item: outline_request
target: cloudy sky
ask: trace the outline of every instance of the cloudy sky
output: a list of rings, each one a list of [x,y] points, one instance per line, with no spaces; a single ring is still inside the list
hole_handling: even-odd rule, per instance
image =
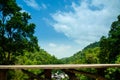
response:
[[[116,20],[118,15],[120,14],[120,0],[17,0],[18,5],[24,9],[21,11],[25,11],[27,12],[31,15],[32,19],[29,21],[36,24],[36,29],[35,36],[39,37],[38,38],[39,43],[40,47],[47,51],[48,52],[52,55],[54,55],[58,58],[68,57],[81,50],[86,46],[89,44],[99,40],[103,35],[106,36],[107,36],[109,29],[110,31],[110,26],[112,22]]]

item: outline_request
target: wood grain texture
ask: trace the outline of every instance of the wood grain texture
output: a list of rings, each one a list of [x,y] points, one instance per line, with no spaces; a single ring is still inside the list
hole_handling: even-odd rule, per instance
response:
[[[0,69],[73,69],[86,68],[102,68],[115,67],[119,67],[120,69],[120,64],[56,64],[52,65],[0,65]]]

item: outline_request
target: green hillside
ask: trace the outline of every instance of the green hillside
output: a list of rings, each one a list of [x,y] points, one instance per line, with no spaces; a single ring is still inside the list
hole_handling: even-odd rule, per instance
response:
[[[30,52],[25,52],[25,54],[21,55],[16,58],[16,60],[15,64],[18,65],[33,65],[48,64],[60,64],[60,60],[59,62],[58,59],[54,56],[51,55],[43,49],[38,50],[40,51]],[[8,77],[6,77],[10,80],[28,80],[29,76],[26,74],[21,70],[14,70],[16,71],[10,70],[8,74]],[[44,70],[37,69],[33,70],[35,69],[29,69],[28,71],[34,74],[38,74],[42,72]]]
[[[79,51],[72,56],[70,57],[60,59],[62,63],[63,62],[65,64],[74,64],[72,63],[77,64],[87,63],[85,61],[89,59],[89,58],[94,59],[92,58],[90,57],[92,56],[93,57],[94,54],[94,57],[96,60],[97,54],[100,50],[99,49],[99,42],[95,42],[93,43],[92,43],[84,48],[82,51]],[[95,64],[95,61],[94,62]],[[89,63],[89,62],[88,61],[88,63]],[[96,61],[96,63],[97,63],[97,62]]]

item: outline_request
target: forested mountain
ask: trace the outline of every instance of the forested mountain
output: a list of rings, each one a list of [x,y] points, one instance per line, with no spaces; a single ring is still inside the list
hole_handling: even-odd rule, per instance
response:
[[[70,57],[60,59],[62,63],[63,62],[65,64],[71,64],[75,63],[76,64],[80,63],[84,63],[85,57],[87,60],[89,56],[89,59],[91,55],[92,56],[97,53],[99,52],[99,42],[95,42],[93,43],[92,43],[87,46],[81,51],[79,51],[72,56]]]
[[[99,47],[100,46],[100,42],[96,42],[92,43],[85,47],[83,50],[87,50],[88,48],[92,48]]]

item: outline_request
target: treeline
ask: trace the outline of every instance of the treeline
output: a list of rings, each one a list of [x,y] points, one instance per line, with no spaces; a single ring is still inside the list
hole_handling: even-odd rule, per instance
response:
[[[81,51],[77,52],[77,53],[70,57],[61,59],[61,61],[65,64],[104,64],[102,63],[107,64],[107,63],[114,64],[120,64],[120,14],[118,17],[118,20],[113,22],[111,26],[111,28],[108,34],[108,37],[104,36],[102,36],[99,42],[96,42],[91,44],[86,47]],[[97,74],[104,77],[109,80],[120,80],[120,69],[118,68],[110,68],[106,69],[84,69],[83,71],[92,73]],[[88,77],[86,77],[82,75],[80,75],[80,79],[83,80],[95,80]]]

